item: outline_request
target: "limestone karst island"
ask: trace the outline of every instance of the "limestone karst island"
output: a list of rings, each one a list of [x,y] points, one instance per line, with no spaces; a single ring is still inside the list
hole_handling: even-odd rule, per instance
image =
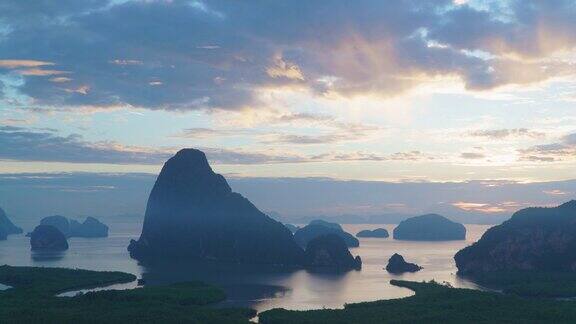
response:
[[[285,324],[476,323],[576,323],[576,0],[484,0],[312,1],[132,0],[46,1],[0,0],[0,323],[185,323],[202,324],[239,323]]]

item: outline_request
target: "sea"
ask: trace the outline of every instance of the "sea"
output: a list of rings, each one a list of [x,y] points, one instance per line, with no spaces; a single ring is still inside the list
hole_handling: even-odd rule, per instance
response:
[[[110,227],[109,238],[69,238],[70,249],[61,253],[38,253],[30,251],[29,239],[23,235],[12,235],[5,241],[0,241],[0,265],[58,267],[108,271],[122,271],[132,273],[144,280],[144,285],[159,285],[185,281],[204,281],[220,287],[226,291],[228,299],[217,306],[232,306],[251,307],[259,312],[275,308],[302,310],[329,308],[340,308],[349,303],[408,297],[414,293],[409,289],[392,286],[389,280],[396,279],[418,281],[435,281],[457,287],[483,289],[472,282],[458,276],[453,257],[457,251],[478,240],[491,225],[466,225],[467,233],[466,241],[427,242],[399,241],[392,238],[360,238],[360,247],[349,249],[354,256],[360,255],[363,262],[361,270],[342,273],[322,272],[278,267],[241,265],[225,263],[195,261],[147,265],[143,265],[130,258],[127,247],[131,239],[137,239],[141,231],[142,219],[120,217],[102,219]],[[390,256],[395,253],[403,255],[408,262],[416,263],[424,268],[420,272],[397,275],[390,274],[384,269]],[[395,225],[353,224],[343,224],[344,231],[354,234],[365,229],[385,228],[391,233]],[[134,282],[95,289],[134,289],[138,283]],[[72,291],[63,293],[63,297],[75,295],[86,291]],[[32,229],[34,224],[29,224],[26,229]]]

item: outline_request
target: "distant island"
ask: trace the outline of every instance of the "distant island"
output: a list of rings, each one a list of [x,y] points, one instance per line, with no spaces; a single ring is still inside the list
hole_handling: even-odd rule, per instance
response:
[[[347,247],[359,247],[359,241],[352,235],[344,231],[340,225],[336,223],[332,223],[321,220],[313,220],[308,225],[301,228],[297,230],[294,234],[294,238],[299,245],[304,249],[312,239],[329,234],[334,234],[340,236],[344,241]]]
[[[88,217],[81,223],[75,220],[66,218],[66,217],[59,215],[54,215],[43,218],[40,223],[42,225],[47,225],[54,226],[68,238],[75,237],[93,238],[98,237],[108,237],[109,227],[93,217]]]
[[[383,228],[377,228],[379,229],[369,230],[363,230],[357,233],[355,237],[366,238],[388,238],[389,234],[387,230]]]
[[[314,219],[309,222],[309,225],[317,225],[326,227],[341,231],[343,231],[343,229],[340,224],[339,224],[335,222],[331,222],[320,219]]]
[[[8,217],[4,210],[0,207],[0,240],[6,240],[8,236],[8,235],[15,234],[20,234],[24,231],[22,229],[14,225]]]
[[[403,221],[393,230],[393,238],[397,240],[430,241],[464,240],[466,236],[466,228],[462,224],[454,222],[440,215],[434,214],[427,214],[425,215],[413,217]]]
[[[93,217],[88,217],[81,223],[75,220],[70,220],[71,237],[83,237],[87,238],[94,237],[107,237],[109,230],[108,226],[104,224],[97,219]]]
[[[456,265],[460,274],[468,275],[479,273],[507,271],[551,271],[572,272],[576,271],[576,200],[572,200],[557,207],[551,208],[528,208],[518,211],[507,221],[486,231],[479,241],[459,251],[455,256]]]
[[[183,149],[165,163],[149,196],[142,233],[138,240],[132,240],[128,247],[131,257],[139,260],[181,258],[197,258],[245,263],[289,265],[305,265],[304,250],[296,244],[292,234],[283,224],[274,220],[259,210],[247,199],[232,190],[223,176],[213,172],[203,152],[195,149]]]

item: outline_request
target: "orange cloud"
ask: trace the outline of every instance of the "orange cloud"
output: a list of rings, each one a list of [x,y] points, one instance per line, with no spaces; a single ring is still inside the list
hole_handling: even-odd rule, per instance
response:
[[[459,202],[452,203],[452,207],[453,206],[466,211],[472,211],[486,213],[496,213],[505,212],[510,209],[505,208],[510,205],[503,206],[493,205],[484,203],[466,202],[461,201]],[[510,202],[506,202],[507,204]]]
[[[18,68],[26,68],[43,66],[48,65],[53,65],[55,64],[51,62],[32,60],[20,60],[16,59],[14,60],[9,59],[5,60],[0,60],[0,68],[7,68],[11,69]]]
[[[52,70],[46,70],[35,68],[30,68],[32,69],[20,70],[18,72],[19,74],[27,76],[48,76],[55,75],[71,73],[66,71]]]
[[[277,78],[282,77],[289,79],[296,80],[305,80],[301,70],[299,66],[293,63],[285,61],[282,57],[278,56],[274,58],[274,65],[270,67],[266,70],[268,75],[273,78]]]
[[[50,78],[49,81],[58,83],[67,82],[71,81],[73,79],[66,77],[52,77],[54,78]]]
[[[568,192],[556,189],[552,190],[544,190],[543,193],[550,195],[564,195],[568,194]]]

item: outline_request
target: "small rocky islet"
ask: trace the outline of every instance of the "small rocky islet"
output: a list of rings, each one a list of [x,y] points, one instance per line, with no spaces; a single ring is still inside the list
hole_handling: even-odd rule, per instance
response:
[[[387,265],[385,269],[390,273],[397,274],[408,272],[415,272],[419,271],[423,268],[416,264],[412,263],[406,262],[403,256],[395,252],[390,258]]]

